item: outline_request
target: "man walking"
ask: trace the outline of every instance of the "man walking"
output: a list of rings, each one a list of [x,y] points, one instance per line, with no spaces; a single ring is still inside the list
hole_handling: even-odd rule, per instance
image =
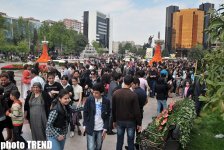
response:
[[[114,127],[117,127],[117,141],[116,150],[122,150],[125,130],[127,131],[128,147],[129,150],[134,150],[135,129],[137,125],[137,129],[139,133],[141,130],[141,116],[137,94],[131,91],[130,88],[133,82],[133,77],[130,75],[126,75],[124,78],[124,87],[115,91],[112,98],[112,115]]]

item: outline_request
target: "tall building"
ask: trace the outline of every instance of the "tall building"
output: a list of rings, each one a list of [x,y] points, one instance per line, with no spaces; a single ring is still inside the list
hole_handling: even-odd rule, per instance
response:
[[[93,41],[96,41],[103,45],[104,48],[108,48],[109,49],[109,53],[112,53],[112,45],[110,45],[112,39],[111,38],[111,32],[110,34],[111,28],[111,22],[110,18],[106,15],[100,12],[94,11],[84,11],[83,26],[83,35],[87,37],[90,44],[92,44]]]
[[[50,26],[51,26],[55,23],[57,22],[49,19],[47,20],[42,21],[42,23],[45,23],[49,25]]]
[[[24,20],[28,20],[30,24],[31,23],[34,27],[35,28],[37,29],[41,27],[42,23],[40,22],[41,21],[32,17],[28,17],[30,18],[24,18]]]
[[[165,34],[165,47],[169,52],[170,53],[171,53],[172,43],[172,31],[173,17],[173,13],[179,10],[179,7],[177,6],[170,6],[166,8],[166,19]]]
[[[209,24],[210,16],[207,16],[207,12],[208,12],[210,8],[214,8],[214,4],[208,3],[207,3],[199,5],[199,9],[195,8],[189,9],[180,9],[176,6],[170,6],[166,8],[166,20],[165,47],[169,52],[174,51],[178,52],[182,56],[186,56],[188,52],[188,50],[193,48],[198,44],[203,44],[204,48],[208,46],[207,42],[208,36],[204,31],[208,26]]]
[[[208,15],[207,14],[210,9],[214,9],[214,4],[208,3],[204,3],[200,5],[199,8],[200,10],[204,11],[205,15],[204,20],[204,29],[207,29],[209,24],[210,16]],[[203,36],[203,44],[204,48],[207,48],[208,46],[208,41],[207,43],[208,37],[208,36],[204,31]]]
[[[18,23],[18,20],[19,18],[12,17],[7,15],[6,13],[0,12],[0,14],[3,18],[4,16],[5,22],[5,24],[6,28],[4,32],[6,36],[7,39],[12,39],[14,35],[13,26],[13,25]],[[23,18],[23,20],[27,20],[28,22],[28,26],[29,24],[30,28],[34,28],[36,29],[41,28],[39,27],[43,24],[39,21],[41,20],[38,20],[32,17],[28,17],[30,18]]]
[[[178,12],[173,13],[173,20],[172,39],[172,49],[181,50],[181,52],[179,53],[186,55],[187,52],[186,49],[189,49],[194,47],[198,44],[203,44],[203,40],[204,20],[204,11],[203,11],[196,9],[183,9]]]
[[[64,19],[63,22],[67,29],[71,29],[77,31],[79,34],[81,31],[81,25],[82,25],[80,21],[73,19]]]

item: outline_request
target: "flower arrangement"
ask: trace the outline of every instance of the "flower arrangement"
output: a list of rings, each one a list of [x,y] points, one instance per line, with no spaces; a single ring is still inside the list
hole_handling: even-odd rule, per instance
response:
[[[170,127],[178,127],[179,134],[178,139],[183,149],[186,148],[187,143],[189,142],[190,133],[193,123],[193,119],[196,117],[194,103],[192,100],[181,100],[183,101],[179,101],[174,104],[173,102],[169,105],[167,109],[163,110],[147,127],[140,135],[137,142],[143,147],[147,149],[164,149],[165,146],[170,134],[169,133],[173,131]]]
[[[23,65],[21,64],[11,64],[9,65],[4,66],[0,69],[3,70],[23,70]]]

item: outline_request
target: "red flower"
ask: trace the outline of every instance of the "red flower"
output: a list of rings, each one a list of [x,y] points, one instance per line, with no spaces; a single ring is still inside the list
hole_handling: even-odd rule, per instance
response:
[[[168,116],[168,113],[167,113],[162,116],[165,118],[169,117]]]
[[[159,130],[162,130],[163,128],[163,126],[159,126]]]
[[[162,114],[168,114],[168,110],[166,109],[165,108],[162,112]]]
[[[169,111],[172,111],[173,110],[174,102],[171,102],[169,105],[169,109],[168,107]]]
[[[163,125],[167,122],[168,118],[166,118],[162,121],[161,125]]]

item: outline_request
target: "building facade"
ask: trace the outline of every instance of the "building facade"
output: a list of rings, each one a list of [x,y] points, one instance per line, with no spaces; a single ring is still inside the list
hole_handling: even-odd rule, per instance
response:
[[[5,24],[6,28],[4,32],[6,36],[7,39],[13,39],[14,35],[13,25],[14,27],[17,23],[18,25],[18,21],[20,18],[17,18],[9,16],[6,13],[0,12],[0,14],[3,18],[4,16],[5,22]],[[30,17],[28,18],[22,18],[24,21],[28,21],[29,28],[32,30],[33,28],[37,29],[41,27],[42,23],[40,22],[41,21],[34,18]]]
[[[204,28],[207,29],[209,24],[209,21],[211,17],[208,15],[207,14],[210,9],[214,9],[214,4],[208,3],[204,3],[200,5],[199,8],[200,10],[204,11],[205,14],[204,19]],[[209,44],[207,41],[208,40],[208,36],[204,31],[203,36],[203,46],[204,48],[208,48]]]
[[[112,44],[111,40],[111,32],[110,34],[111,28],[111,22],[110,18],[106,15],[100,12],[94,11],[84,11],[83,24],[83,35],[87,37],[90,44],[92,44],[93,41],[96,41],[100,43],[103,47],[108,49],[110,54],[111,52],[112,54],[112,45],[110,45],[110,43]]]
[[[177,6],[170,6],[166,8],[166,19],[165,34],[165,48],[169,51],[167,52],[171,53],[172,47],[172,31],[173,17],[173,13],[179,11],[179,7]]]
[[[204,48],[208,48],[208,44],[207,42],[208,36],[204,31],[208,26],[209,24],[210,16],[207,15],[207,12],[211,9],[209,8],[214,8],[214,4],[208,3],[207,3],[199,5],[199,9],[195,8],[189,9],[180,9],[180,11],[178,6],[170,6],[166,8],[166,15],[165,44],[165,48],[170,52],[168,53],[175,52],[183,52],[186,57],[188,50],[193,48],[198,44],[202,44]]]
[[[204,11],[203,11],[196,9],[184,9],[177,12],[176,11],[173,15],[173,19],[172,38],[172,49],[189,49],[194,47],[198,44],[203,44],[203,40],[204,20]]]
[[[77,31],[78,33],[82,33],[81,32],[82,23],[80,21],[73,19],[64,19],[63,22],[67,29],[71,29]]]

